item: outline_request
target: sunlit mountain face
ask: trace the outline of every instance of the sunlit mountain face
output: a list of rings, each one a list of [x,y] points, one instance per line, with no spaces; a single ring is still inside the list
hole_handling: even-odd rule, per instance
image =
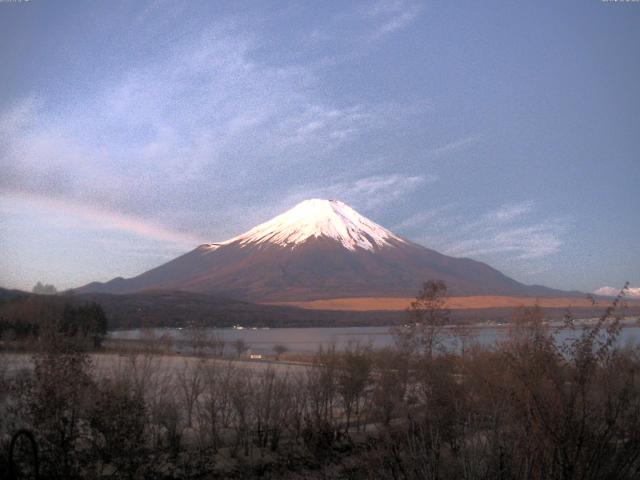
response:
[[[105,283],[93,283],[76,290],[80,292],[129,293],[151,290],[181,290],[194,292],[223,294],[253,301],[287,301],[370,296],[406,297],[415,295],[424,281],[437,278],[446,281],[452,295],[507,295],[552,296],[566,293],[539,286],[528,286],[508,277],[486,264],[471,259],[450,257],[404,239],[363,216],[344,203],[336,200],[311,199],[302,202],[280,215],[224,242],[201,245],[192,251],[158,267],[129,279],[117,278]]]

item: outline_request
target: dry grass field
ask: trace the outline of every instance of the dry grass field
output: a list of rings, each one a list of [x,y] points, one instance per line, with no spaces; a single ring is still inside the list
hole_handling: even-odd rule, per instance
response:
[[[119,354],[115,353],[90,353],[91,363],[99,376],[114,378],[126,372],[136,371],[146,374],[151,373],[165,377],[172,377],[181,372],[194,370],[198,367],[216,365],[222,368],[232,368],[240,372],[248,372],[263,373],[268,370],[276,372],[281,375],[302,375],[310,366],[283,361],[279,362],[268,360],[238,360],[170,354],[134,353]],[[33,357],[32,353],[0,352],[0,361],[2,371],[8,374],[13,374],[23,371],[32,371],[34,367]],[[140,372],[140,368],[145,368],[149,371]]]
[[[463,296],[461,297],[448,297],[446,304],[447,308],[452,309],[505,308],[513,308],[521,306],[533,306],[537,304],[544,308],[568,308],[591,307],[592,303],[589,299],[581,297],[570,297],[548,298],[497,296]],[[410,298],[378,297],[355,297],[293,302],[284,302],[272,303],[276,305],[292,306],[314,310],[366,311],[394,311],[405,310],[414,299]],[[640,305],[640,301],[632,300],[629,305]],[[607,300],[601,300],[597,303],[607,304]]]

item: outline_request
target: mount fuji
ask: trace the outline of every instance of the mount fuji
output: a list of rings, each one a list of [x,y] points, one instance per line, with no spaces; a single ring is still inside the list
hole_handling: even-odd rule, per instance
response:
[[[522,284],[484,263],[470,259],[450,257],[404,239],[361,215],[346,204],[336,200],[310,199],[240,235],[220,243],[204,244],[177,258],[128,280],[120,277],[105,283],[94,282],[74,291],[80,293],[93,292],[119,294],[156,290],[169,290],[219,294],[255,302],[279,302],[358,297],[412,297],[418,292],[423,282],[430,279],[440,279],[446,282],[452,295],[483,295],[555,297],[566,296],[567,292]]]

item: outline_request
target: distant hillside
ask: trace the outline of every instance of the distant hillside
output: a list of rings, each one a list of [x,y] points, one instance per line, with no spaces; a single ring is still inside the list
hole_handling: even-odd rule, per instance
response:
[[[319,326],[384,324],[403,319],[404,312],[339,312],[318,310],[314,311],[294,307],[262,305],[236,300],[225,297],[183,292],[172,292],[160,291],[122,295],[100,294],[82,294],[65,297],[75,302],[94,301],[102,305],[108,317],[111,329],[146,327],[173,327],[190,325],[224,327],[230,327],[235,325],[280,327],[289,326]]]
[[[184,292],[152,292],[122,295],[99,294],[59,295],[54,296],[4,290],[0,290],[1,298],[11,298],[0,303],[0,318],[7,320],[22,319],[38,323],[51,321],[60,315],[66,303],[76,305],[94,301],[102,306],[107,316],[109,329],[116,329],[197,326],[208,327],[231,327],[238,324],[247,327],[313,327],[390,325],[403,322],[407,319],[405,311],[349,311],[313,310],[287,306],[253,304],[224,297]],[[451,310],[452,321],[480,322],[489,320],[508,321],[512,318],[514,307],[474,308]],[[606,302],[594,307],[588,308],[580,307],[571,309],[577,318],[593,317],[602,313]],[[562,319],[567,308],[549,307],[543,309],[549,319]],[[640,315],[640,305],[634,303],[628,310],[629,315]]]
[[[18,290],[12,289],[7,289],[0,287],[0,303],[2,303],[16,298],[28,296],[30,295],[30,293]]]
[[[7,300],[0,304],[0,317],[8,320],[21,319],[32,319],[37,323],[50,321],[61,313],[66,303],[76,305],[94,301],[103,307],[109,322],[109,329],[120,329],[150,327],[178,327],[192,325],[212,327],[231,327],[235,325],[280,327],[291,326],[381,325],[402,321],[405,312],[341,312],[303,309],[294,307],[261,305],[236,300],[224,297],[183,292],[160,291],[123,295],[99,294],[57,295],[40,295],[22,292],[15,295],[7,295]]]

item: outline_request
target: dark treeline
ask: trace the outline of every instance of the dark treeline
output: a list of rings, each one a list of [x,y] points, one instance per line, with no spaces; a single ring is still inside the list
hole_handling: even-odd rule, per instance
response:
[[[39,446],[41,478],[255,478],[442,479],[635,479],[640,473],[640,349],[618,345],[623,297],[618,297],[599,319],[562,344],[555,342],[539,308],[517,310],[507,340],[487,349],[474,345],[464,327],[457,330],[458,349],[446,351],[441,330],[450,317],[442,302],[447,289],[440,282],[428,282],[410,309],[411,323],[396,330],[397,347],[381,351],[355,344],[341,353],[331,348],[318,351],[309,366],[286,369],[281,365],[245,364],[206,358],[170,358],[152,355],[123,355],[109,368],[99,368],[96,357],[77,347],[74,337],[52,334],[32,359],[33,369],[1,372],[0,437],[7,444],[11,433],[23,427],[33,432]],[[28,452],[21,445],[16,456],[22,468],[28,469]],[[0,469],[7,469],[6,445],[0,451]],[[576,328],[568,315],[565,328]]]
[[[107,294],[81,294],[37,295],[24,292],[13,292],[0,289],[0,317],[10,320],[20,317],[24,321],[34,318],[39,322],[43,310],[57,312],[67,304],[77,306],[89,303],[96,303],[102,307],[108,319],[108,330],[139,328],[151,328],[199,326],[225,328],[239,324],[252,327],[329,326],[387,325],[403,321],[404,317],[403,312],[348,312],[307,310],[293,307],[257,304],[215,295],[207,295],[188,292],[175,292],[167,291],[117,295]]]
[[[90,343],[87,348],[99,348],[107,333],[108,325],[108,320],[101,306],[94,302],[87,302],[75,305],[68,302],[52,301],[43,297],[25,297],[5,303],[0,311],[0,345],[6,349],[31,349],[35,347],[42,341],[48,341],[52,335],[59,335],[76,339],[78,343]]]
[[[150,328],[199,326],[225,328],[240,324],[246,327],[329,327],[352,326],[386,326],[402,323],[407,319],[404,311],[350,311],[310,310],[285,306],[256,304],[220,296],[177,291],[142,292],[134,294],[78,294],[38,295],[0,289],[0,317],[13,319],[20,309],[23,318],[35,310],[31,304],[56,311],[66,304],[77,306],[93,301],[103,308],[109,321],[108,330],[140,328]],[[454,310],[449,317],[457,323],[470,323],[492,321],[509,322],[513,308],[477,308]],[[602,309],[597,305],[572,309],[578,318],[587,318],[599,315]],[[562,319],[567,311],[563,308],[544,308],[547,319]],[[629,313],[640,315],[640,304],[634,303],[628,306]]]

